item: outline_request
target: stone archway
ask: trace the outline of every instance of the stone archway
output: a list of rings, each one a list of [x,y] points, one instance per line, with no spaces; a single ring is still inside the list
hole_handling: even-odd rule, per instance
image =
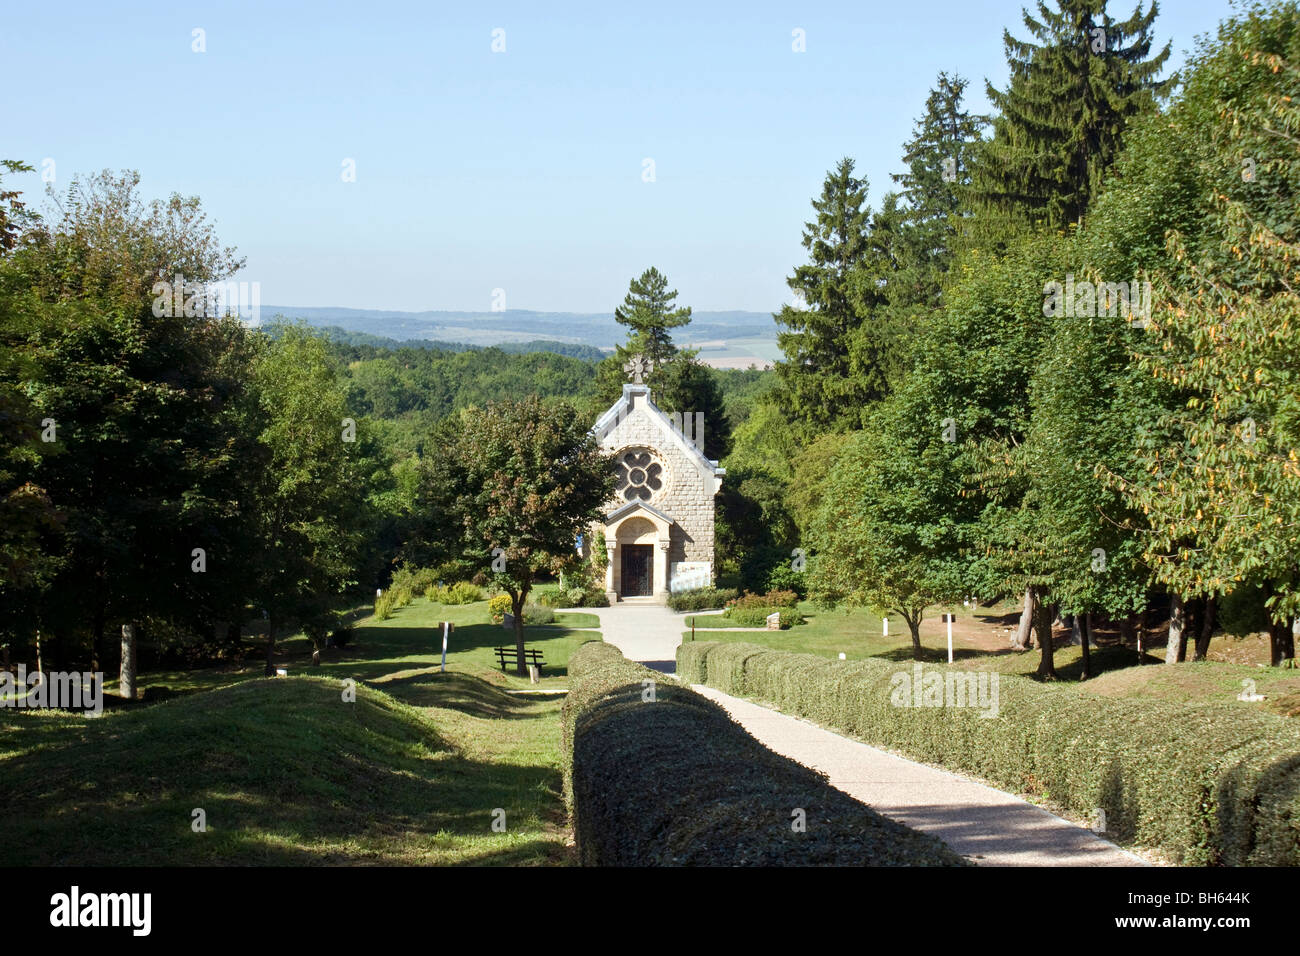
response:
[[[609,561],[606,574],[606,590],[611,604],[624,598],[647,598],[665,602],[668,591],[668,561],[671,521],[647,508],[636,508],[607,524],[605,531]]]

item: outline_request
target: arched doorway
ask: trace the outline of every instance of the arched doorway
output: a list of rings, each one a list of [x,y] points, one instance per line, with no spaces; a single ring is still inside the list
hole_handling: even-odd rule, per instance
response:
[[[655,545],[658,539],[658,530],[652,522],[643,517],[631,517],[618,526],[616,536],[620,558],[618,589],[621,597],[652,597],[655,592]]]

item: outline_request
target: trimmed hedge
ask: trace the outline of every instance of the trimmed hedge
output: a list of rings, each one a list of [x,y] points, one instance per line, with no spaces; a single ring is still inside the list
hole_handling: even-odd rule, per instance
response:
[[[734,589],[722,589],[711,587],[706,587],[670,593],[667,599],[667,606],[674,611],[683,612],[722,609],[731,601],[738,597],[738,592]]]
[[[1107,835],[1121,841],[1162,848],[1180,862],[1195,865],[1300,865],[1300,728],[1290,719],[1251,710],[1237,702],[1192,703],[1098,697],[1068,685],[1042,684],[1017,675],[1000,675],[997,718],[982,718],[977,708],[891,706],[892,683],[898,673],[914,674],[913,665],[876,659],[845,662],[740,643],[694,642],[679,647],[676,672],[684,682],[706,684],[733,695],[754,698],[875,745],[897,750],[920,760],[975,774],[1011,791],[1034,793],[1090,819],[1098,807],[1106,812]],[[944,666],[929,665],[922,672],[953,673]]]
[[[887,819],[828,785],[823,775],[773,753],[750,736],[717,705],[659,673],[627,660],[612,645],[590,641],[576,650],[568,664],[570,688],[563,710],[564,788],[572,816],[579,858],[584,865],[610,866],[681,865],[965,865],[965,861],[938,840]],[[796,833],[792,827],[796,808],[806,811],[806,832]],[[645,701],[645,681],[653,681],[654,701]]]

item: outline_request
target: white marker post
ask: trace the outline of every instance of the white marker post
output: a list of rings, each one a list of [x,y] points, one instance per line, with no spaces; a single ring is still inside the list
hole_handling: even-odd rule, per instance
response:
[[[888,637],[888,618],[885,616],[882,620],[883,636]]]
[[[443,635],[441,669],[445,673],[446,658],[448,646],[449,635],[454,625],[450,622],[442,622]]]
[[[948,664],[953,663],[953,624],[955,620],[955,614],[950,613],[946,613],[942,616],[947,625]]]

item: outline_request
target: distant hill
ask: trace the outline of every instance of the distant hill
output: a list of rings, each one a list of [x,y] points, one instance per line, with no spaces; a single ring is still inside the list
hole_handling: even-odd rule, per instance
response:
[[[331,341],[347,346],[369,346],[374,348],[393,350],[405,348],[415,348],[457,353],[492,348],[511,354],[526,354],[536,352],[550,352],[593,362],[599,361],[606,356],[607,352],[589,345],[549,340],[534,340],[526,342],[504,342],[494,346],[483,346],[429,339],[405,339],[401,340],[355,331],[332,325],[311,325],[316,332]],[[273,328],[272,323],[267,323],[267,328]]]
[[[524,310],[496,312],[462,312],[440,311],[415,312],[265,305],[260,308],[264,320],[278,316],[306,321],[309,325],[346,332],[362,334],[396,342],[429,341],[432,347],[449,347],[449,343],[477,346],[530,345],[525,351],[534,351],[539,341],[570,344],[608,350],[626,339],[626,330],[615,322],[612,313],[539,312]],[[691,323],[674,338],[680,346],[702,347],[701,359],[736,364],[752,357],[760,364],[780,356],[776,346],[776,327],[771,314],[739,311],[694,312]]]

